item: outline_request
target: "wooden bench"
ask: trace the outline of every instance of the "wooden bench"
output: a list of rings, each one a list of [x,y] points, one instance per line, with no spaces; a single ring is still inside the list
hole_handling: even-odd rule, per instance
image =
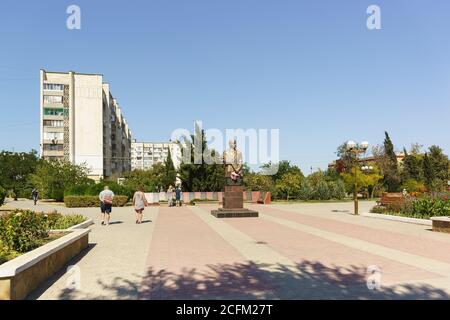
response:
[[[405,199],[402,193],[383,193],[380,201],[377,202],[377,205],[382,206],[401,206],[405,203]]]

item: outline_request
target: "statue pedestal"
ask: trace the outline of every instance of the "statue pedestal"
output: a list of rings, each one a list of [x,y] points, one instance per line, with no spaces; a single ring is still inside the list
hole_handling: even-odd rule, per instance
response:
[[[212,210],[211,213],[214,216],[218,218],[234,218],[253,217],[257,217],[259,216],[258,212],[244,208],[243,203],[243,197],[244,187],[241,185],[226,185],[225,187],[223,199],[223,208],[219,208],[218,210]]]

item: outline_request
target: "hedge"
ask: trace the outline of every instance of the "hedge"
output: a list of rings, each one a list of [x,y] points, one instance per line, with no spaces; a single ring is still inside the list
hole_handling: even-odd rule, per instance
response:
[[[100,207],[100,201],[98,196],[66,196],[64,199],[65,206],[71,208],[90,207]],[[128,202],[128,196],[122,195],[116,195],[113,199],[113,207],[121,207],[125,206]]]

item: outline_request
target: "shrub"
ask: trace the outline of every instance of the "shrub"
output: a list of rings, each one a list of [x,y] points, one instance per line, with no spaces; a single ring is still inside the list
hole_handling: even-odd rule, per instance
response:
[[[0,217],[0,239],[2,242],[8,249],[23,253],[32,250],[40,245],[40,241],[48,236],[47,224],[44,215],[33,212],[28,210],[24,211],[17,210],[13,212]]]
[[[328,200],[331,198],[331,194],[330,189],[327,183],[327,182],[322,180],[318,182],[315,192],[315,199],[320,200]]]
[[[86,221],[86,217],[85,217],[81,215],[74,214],[68,215],[62,215],[58,213],[55,210],[55,212],[48,214],[45,215],[47,223],[47,228],[51,230],[56,230],[67,229],[71,227]]]
[[[371,212],[376,213],[390,214],[423,219],[428,219],[434,216],[450,216],[450,201],[444,198],[426,196],[421,198],[413,199],[407,199],[403,205],[392,205],[384,207],[382,206],[377,206],[372,208]]]
[[[4,202],[6,195],[6,190],[0,186],[0,205],[1,207],[4,203]]]
[[[100,205],[100,201],[98,197],[99,196],[66,196],[64,200],[66,207],[72,208],[87,207],[97,207]],[[117,207],[121,207],[125,206],[128,202],[128,196],[122,195],[116,195],[113,199],[113,206]]]
[[[303,179],[299,187],[299,198],[302,200],[307,201],[313,198],[313,189],[311,184],[308,179]]]
[[[338,180],[336,181],[331,181],[329,184],[331,194],[331,198],[340,200],[345,198],[346,194],[345,185],[343,181],[342,180]]]

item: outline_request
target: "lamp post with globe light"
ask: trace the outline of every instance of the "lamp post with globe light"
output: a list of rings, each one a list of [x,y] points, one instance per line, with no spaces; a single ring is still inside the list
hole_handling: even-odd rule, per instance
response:
[[[357,215],[359,214],[358,201],[358,189],[357,176],[359,164],[359,156],[366,153],[369,146],[369,144],[366,140],[360,143],[359,144],[351,140],[346,143],[346,151],[354,156],[356,163],[353,167],[354,181],[354,192],[353,196],[354,200],[354,214]],[[364,172],[370,170],[370,166],[365,166],[361,168]]]

